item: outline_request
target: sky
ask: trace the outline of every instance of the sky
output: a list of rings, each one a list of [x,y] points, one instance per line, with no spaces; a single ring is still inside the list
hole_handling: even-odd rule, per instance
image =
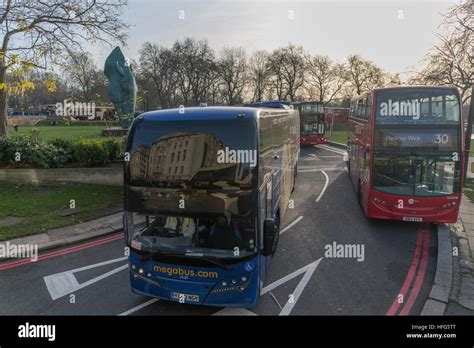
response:
[[[449,6],[456,4],[460,0],[364,0],[295,0],[291,1],[272,0],[130,0],[122,18],[131,25],[127,47],[123,48],[125,56],[138,60],[138,52],[144,42],[149,41],[169,48],[175,41],[188,37],[199,39],[207,39],[211,47],[218,53],[224,47],[244,47],[249,53],[263,49],[269,51],[290,43],[302,46],[309,53],[326,55],[338,62],[343,62],[344,58],[353,53],[359,54],[373,61],[385,70],[392,73],[403,73],[419,68],[424,55],[438,41],[434,34],[438,30],[442,20],[441,14],[446,12]],[[111,49],[110,47],[92,47],[91,50],[97,63],[102,66]]]

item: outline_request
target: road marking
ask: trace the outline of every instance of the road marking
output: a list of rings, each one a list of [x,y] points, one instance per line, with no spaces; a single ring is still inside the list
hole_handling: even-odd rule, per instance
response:
[[[425,230],[424,239],[423,253],[421,261],[420,268],[417,274],[413,288],[407,301],[401,311],[399,315],[409,315],[421,288],[425,276],[428,259],[429,241],[430,237],[429,230]]]
[[[283,284],[304,273],[305,274],[301,280],[298,284],[293,294],[293,301],[288,301],[283,308],[279,315],[289,315],[296,304],[300,296],[310,279],[312,275],[320,263],[323,258],[321,258],[303,267],[280,279],[268,285],[262,289],[260,295],[262,296]]]
[[[404,282],[401,289],[397,294],[391,306],[385,315],[390,316],[396,315],[397,311],[401,304],[399,301],[399,295],[402,295],[404,301],[407,295],[408,290],[411,284],[416,271],[418,266],[420,256],[420,252],[423,239],[423,232],[421,228],[418,231],[417,240],[414,254],[412,260],[411,265],[409,269]]]
[[[272,290],[294,278],[304,273],[312,266],[317,267],[323,258],[321,258],[305,266],[274,282],[268,285],[261,290],[261,296]]]
[[[123,238],[123,234],[121,231],[120,233],[97,240],[83,244],[81,244],[67,248],[39,255],[36,262],[55,257],[86,249],[103,244],[119,240]],[[35,262],[29,258],[10,262],[0,265],[0,271],[3,270],[16,267]]]
[[[324,168],[303,169],[298,169],[298,173],[310,172],[331,171],[331,172],[336,171],[347,171],[347,168],[345,167],[326,167]]]
[[[324,171],[320,171],[324,174],[326,181],[324,186],[323,189],[318,197],[317,196],[316,202],[319,202],[322,197],[324,194],[326,190],[329,183],[329,178],[326,172]]]
[[[299,222],[303,217],[304,216],[301,216],[299,217],[291,223],[282,229],[279,234],[281,235],[282,234],[286,231],[291,228]]]
[[[277,305],[279,307],[280,311],[283,309],[283,308],[277,299],[271,291],[270,290],[269,294]]]
[[[305,274],[302,279],[298,284],[293,294],[293,299],[292,303],[287,302],[281,311],[279,315],[289,315],[300,296],[310,279],[312,275],[316,269],[323,258],[321,258],[303,267],[280,279],[268,285],[261,290],[260,296],[262,296],[268,292],[281,308],[278,302],[270,292],[274,289],[300,275],[304,273]],[[257,314],[247,309],[227,307],[213,314],[214,315],[237,315],[252,316]]]
[[[288,300],[279,315],[282,316],[286,316],[290,314],[293,308],[296,304],[299,298],[314,272],[319,264],[319,261],[316,265],[314,263],[309,266],[302,279],[298,284],[295,290],[292,295],[293,295],[293,299],[292,301]]]
[[[308,154],[301,159],[303,161],[320,161],[321,159],[315,154],[311,154],[313,153],[309,154]]]
[[[213,314],[213,316],[256,316],[257,314],[251,311],[244,308],[239,308],[227,307]]]
[[[328,146],[322,145],[315,145],[315,147],[325,150],[340,154],[341,155],[343,156],[346,155],[346,151],[332,148]]]
[[[154,298],[147,301],[122,313],[118,314],[118,316],[126,316],[135,312],[152,304],[160,300],[158,298]]]
[[[55,300],[91,285],[112,275],[128,268],[128,264],[123,265],[87,281],[83,283],[79,284],[74,274],[78,272],[110,264],[126,260],[129,257],[123,257],[106,261],[86,266],[63,272],[58,273],[44,277],[44,281],[52,299]]]

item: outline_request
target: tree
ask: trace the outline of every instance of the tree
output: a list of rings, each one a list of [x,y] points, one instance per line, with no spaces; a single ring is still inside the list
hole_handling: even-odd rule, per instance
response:
[[[344,66],[340,64],[333,63],[329,57],[320,55],[312,56],[309,55],[306,57],[307,61],[307,78],[308,86],[314,88],[316,92],[316,100],[328,104],[341,92],[347,80],[347,73]]]
[[[177,41],[173,46],[173,53],[175,60],[175,65],[177,76],[177,84],[179,93],[179,97],[184,105],[196,105],[202,102],[206,102],[210,87],[217,80],[215,56],[207,41],[203,40],[198,41],[190,38],[187,38],[182,41]]]
[[[445,34],[437,33],[440,42],[431,49],[424,58],[425,66],[415,77],[411,82],[426,84],[444,85],[446,84],[453,85],[459,88],[461,95],[463,104],[467,102],[470,97],[471,86],[474,84],[474,56],[472,53],[473,33],[473,29],[468,25],[469,21],[468,13],[463,11],[470,11],[466,4],[461,4],[452,8],[445,17],[444,22]]]
[[[444,16],[441,26],[442,32],[435,35],[439,38],[439,43],[429,50],[424,59],[425,67],[409,82],[414,83],[441,85],[454,85],[459,89],[461,96],[461,101],[463,105],[471,103],[467,120],[467,130],[465,139],[466,149],[469,150],[471,141],[472,130],[474,121],[474,110],[472,98],[474,79],[474,56],[472,50],[472,44],[474,40],[474,29],[472,25],[472,1],[466,1],[459,4],[452,6]],[[466,151],[465,172],[467,169],[469,152]]]
[[[270,74],[267,66],[268,54],[264,51],[259,50],[253,53],[250,58],[248,70],[251,92],[252,90],[252,101],[262,101],[266,92],[268,91],[269,79]]]
[[[271,74],[270,81],[272,86],[276,92],[278,100],[289,98],[291,102],[296,100],[297,91],[300,89],[305,81],[304,78],[306,66],[304,59],[304,51],[302,47],[290,44],[286,47],[280,48],[275,50],[269,55],[267,65],[268,70]]]
[[[244,49],[240,48],[224,48],[221,54],[221,57],[217,63],[218,69],[219,77],[222,82],[222,93],[225,103],[232,105],[238,103],[238,99],[242,99],[242,94],[247,78],[247,61]]]
[[[278,100],[282,100],[286,98],[287,92],[287,88],[285,83],[284,72],[282,68],[284,59],[282,50],[278,49],[273,51],[272,53],[268,55],[266,70],[269,72],[270,91],[269,95],[275,93]]]
[[[359,95],[374,88],[384,86],[385,72],[374,63],[359,56],[354,54],[349,56],[345,65],[346,70],[348,74],[348,81],[352,90],[352,93]]]
[[[162,108],[170,108],[173,104],[173,91],[176,87],[176,80],[175,61],[172,50],[163,47],[146,41],[139,53],[140,55],[139,62],[140,66],[139,71],[139,75],[146,81],[150,81],[158,98],[159,103]]]
[[[71,47],[81,50],[84,41],[100,41],[105,42],[109,39],[124,43],[126,36],[125,31],[129,27],[120,20],[121,10],[126,4],[126,0],[50,0],[46,1],[30,0],[17,1],[13,0],[4,0],[0,4],[0,136],[7,136],[7,95],[17,92],[19,86],[21,92],[32,86],[25,79],[18,85],[11,85],[7,78],[7,72],[15,69],[22,72],[29,71],[33,67],[46,68],[46,63],[58,63],[60,58],[64,58],[64,53]]]
[[[69,56],[63,67],[64,72],[68,79],[80,92],[80,98],[85,102],[90,102],[96,99],[97,95],[101,89],[101,85],[103,86],[105,82],[103,72],[99,70],[88,52],[74,51],[70,51]]]

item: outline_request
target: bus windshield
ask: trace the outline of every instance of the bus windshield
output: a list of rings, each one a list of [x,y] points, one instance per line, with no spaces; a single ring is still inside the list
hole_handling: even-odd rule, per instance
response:
[[[131,136],[132,140],[127,150],[130,155],[130,159],[126,173],[126,183],[133,186],[178,188],[195,187],[214,189],[247,189],[252,188],[255,182],[258,157],[256,139],[255,120],[249,119],[236,119],[234,120],[214,120],[210,122],[196,120],[182,121],[144,121],[134,126]]]
[[[453,161],[452,156],[433,155],[397,156],[376,156],[374,160],[374,169],[373,188],[379,191],[391,194],[399,195],[420,196],[441,196],[454,194],[460,192],[460,183],[461,161]]]
[[[458,97],[451,89],[429,88],[411,88],[409,89],[400,89],[381,91],[377,92],[376,111],[376,124],[381,125],[457,125],[460,123],[460,105]]]
[[[251,213],[245,216],[233,216],[229,217],[224,215],[212,216],[194,216],[150,215],[127,212],[126,217],[128,228],[131,232],[131,248],[152,252],[178,252],[184,254],[210,256],[218,258],[238,258],[250,255],[257,251],[254,219]]]

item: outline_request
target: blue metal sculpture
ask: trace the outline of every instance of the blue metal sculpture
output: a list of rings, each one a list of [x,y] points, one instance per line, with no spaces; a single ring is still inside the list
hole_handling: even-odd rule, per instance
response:
[[[109,83],[109,99],[114,105],[116,110],[119,123],[123,128],[128,128],[135,115],[135,108],[137,92],[137,87],[135,79],[128,60],[125,58],[120,48],[116,47],[106,59],[105,64],[104,72],[108,79]]]

